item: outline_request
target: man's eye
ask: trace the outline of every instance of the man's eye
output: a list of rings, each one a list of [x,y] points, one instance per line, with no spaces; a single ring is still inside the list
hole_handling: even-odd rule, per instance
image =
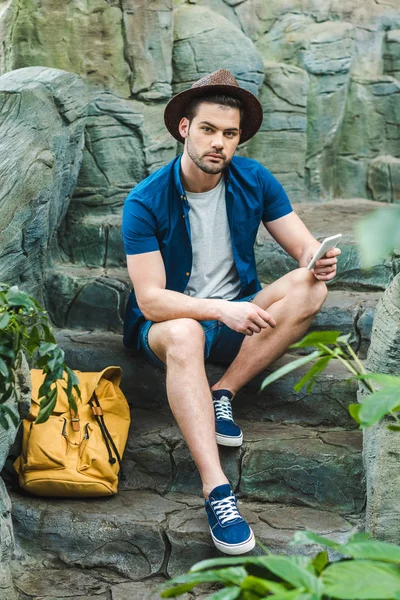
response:
[[[205,131],[211,131],[211,128],[204,126],[201,128]]]

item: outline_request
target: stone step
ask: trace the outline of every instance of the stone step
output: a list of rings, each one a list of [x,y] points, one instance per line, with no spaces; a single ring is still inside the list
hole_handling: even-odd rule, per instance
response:
[[[365,490],[362,460],[362,433],[358,431],[336,431],[303,427],[251,422],[238,419],[244,435],[244,445],[240,448],[219,448],[223,469],[235,490],[247,500],[286,503],[335,511],[342,514],[361,512],[365,501]],[[201,489],[201,481],[192,458],[175,422],[170,416],[163,416],[150,411],[134,411],[132,413],[132,422],[123,461],[123,468],[126,479],[123,483],[123,489],[150,489],[164,495],[169,492],[198,494]]]
[[[116,496],[107,498],[70,499],[38,498],[11,493],[14,528],[20,555],[12,564],[16,583],[22,591],[28,592],[30,580],[37,586],[38,572],[44,568],[49,570],[49,581],[57,583],[50,577],[61,567],[70,569],[79,567],[85,569],[87,587],[96,583],[88,579],[100,577],[98,594],[105,592],[108,586],[125,585],[129,589],[128,581],[139,582],[146,578],[151,585],[153,577],[173,576],[184,572],[199,560],[221,556],[212,544],[201,498],[182,494],[169,494],[165,497],[149,491],[120,491]],[[290,542],[296,530],[310,530],[342,542],[362,526],[359,517],[349,516],[344,517],[327,511],[301,507],[272,504],[241,502],[241,510],[253,528],[257,539],[273,551],[287,554],[300,553],[315,553],[319,547],[290,546]],[[113,599],[126,600],[140,596],[113,596]],[[82,597],[92,597],[85,590],[82,581]],[[48,597],[64,596],[54,591]],[[256,546],[253,554],[262,554],[261,550]],[[43,598],[42,587],[37,596]],[[131,591],[136,590],[131,582]]]
[[[63,264],[49,270],[46,279],[46,307],[54,324],[59,327],[95,329],[100,327],[107,331],[122,332],[124,311],[131,287],[126,268],[90,268],[68,264]]]
[[[338,265],[338,273],[334,280],[328,285],[332,289],[365,290],[385,290],[396,272],[400,271],[400,255],[379,261],[376,265],[367,271],[361,268],[357,241],[354,229],[355,224],[364,216],[377,209],[394,210],[394,205],[386,205],[372,201],[357,199],[348,199],[322,203],[309,203],[295,204],[294,208],[296,212],[316,238],[320,240],[337,233],[342,233],[343,237],[339,244],[342,253]],[[255,246],[257,269],[261,282],[270,283],[297,267],[297,263],[273,240],[264,227],[260,227]]]
[[[297,357],[293,355],[286,355],[275,363],[273,367],[256,377],[239,392],[234,402],[236,417],[249,420],[313,426],[355,428],[356,424],[349,416],[348,405],[356,401],[357,384],[348,381],[349,373],[338,361],[331,362],[324,373],[318,380],[309,394],[304,391],[294,393],[293,387],[306,371],[307,367],[303,367],[276,381],[259,394],[261,384],[267,374]],[[67,362],[71,368],[83,371],[99,371],[110,365],[118,365],[123,369],[122,388],[133,407],[152,410],[159,414],[170,414],[165,389],[165,372],[149,364],[144,357],[133,354],[123,347],[121,335],[108,333],[62,330],[57,332],[56,337],[60,345],[64,349]],[[221,365],[207,364],[207,374],[211,385],[220,378],[224,370]]]

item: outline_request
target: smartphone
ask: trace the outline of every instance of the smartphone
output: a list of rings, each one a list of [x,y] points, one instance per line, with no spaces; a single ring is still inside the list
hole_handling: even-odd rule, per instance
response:
[[[334,248],[337,244],[342,236],[342,234],[338,234],[324,239],[321,245],[313,257],[311,261],[307,267],[307,270],[311,270],[315,265],[316,262],[322,257],[330,250]]]

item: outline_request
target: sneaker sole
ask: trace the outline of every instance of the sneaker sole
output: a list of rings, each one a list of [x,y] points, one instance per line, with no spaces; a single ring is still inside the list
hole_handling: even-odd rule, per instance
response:
[[[210,528],[210,533],[214,544],[217,549],[223,553],[229,555],[238,555],[246,553],[252,550],[255,546],[255,539],[253,531],[251,529],[251,534],[247,541],[237,544],[230,544],[224,543],[216,539]]]
[[[238,447],[242,445],[243,443],[243,434],[239,437],[224,436],[224,435],[216,433],[216,438],[217,444],[224,446],[233,447]]]

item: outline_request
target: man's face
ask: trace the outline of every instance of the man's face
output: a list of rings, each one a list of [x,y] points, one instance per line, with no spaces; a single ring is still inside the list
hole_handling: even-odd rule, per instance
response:
[[[198,108],[197,114],[190,123],[187,118],[183,118],[180,123],[180,132],[185,138],[185,149],[192,160],[203,172],[210,174],[218,174],[230,163],[240,139],[240,112],[238,108],[233,108],[216,104],[202,103]]]

